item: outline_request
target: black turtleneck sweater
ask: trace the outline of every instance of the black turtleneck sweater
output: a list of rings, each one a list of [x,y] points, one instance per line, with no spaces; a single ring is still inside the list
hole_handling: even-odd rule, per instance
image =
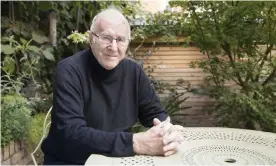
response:
[[[53,101],[53,107],[51,117],[52,122],[49,133],[42,145],[42,149],[45,155],[45,159],[48,160],[46,164],[84,164],[90,154],[100,154],[117,157],[130,156],[134,155],[132,139],[133,135],[129,129],[139,120],[144,126],[149,127],[153,126],[153,119],[157,118],[162,121],[167,118],[167,114],[161,105],[159,100],[151,84],[142,67],[134,61],[128,58],[123,59],[113,70],[105,70],[98,62],[92,53],[91,48],[78,53],[59,62],[57,66],[55,78]]]

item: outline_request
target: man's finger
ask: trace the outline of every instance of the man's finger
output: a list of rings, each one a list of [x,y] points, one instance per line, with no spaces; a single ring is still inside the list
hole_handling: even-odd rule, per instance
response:
[[[184,127],[180,125],[174,125],[174,128],[179,131],[183,131],[184,129]]]
[[[164,146],[163,148],[164,152],[170,151],[177,150],[177,148],[179,144],[178,142],[173,142],[169,143],[169,144]]]
[[[164,136],[165,135],[166,135],[170,134],[173,130],[173,125],[169,122],[165,122],[163,128],[164,129],[162,129],[160,134]]]
[[[184,137],[181,135],[180,135],[177,141],[180,143],[184,141]]]
[[[165,124],[170,122],[170,117],[167,117],[166,120],[162,121],[162,123],[159,119],[158,121],[161,122],[157,125],[160,125],[161,128],[163,128]],[[155,119],[156,119],[156,118],[155,117]]]
[[[182,142],[184,140],[183,137],[180,132],[176,131],[175,131],[170,134],[164,137],[163,140],[164,145],[166,145],[172,142]]]
[[[172,128],[172,124],[170,122],[171,120],[169,116],[168,116],[165,121],[163,121],[160,125],[161,128],[163,128],[163,131],[160,132],[160,135],[164,136],[166,134],[171,132]]]
[[[169,144],[169,143],[174,141],[176,138],[176,132],[171,132],[173,133],[164,136],[163,139],[163,144],[165,145]]]
[[[164,157],[165,155],[166,157],[171,155],[177,152],[175,151],[177,150],[171,150],[173,151],[168,151],[164,153]]]

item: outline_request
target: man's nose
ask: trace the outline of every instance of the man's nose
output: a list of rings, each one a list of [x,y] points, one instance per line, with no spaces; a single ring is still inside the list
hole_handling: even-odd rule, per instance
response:
[[[118,47],[117,42],[116,40],[112,40],[111,45],[111,50],[113,51],[117,51]]]

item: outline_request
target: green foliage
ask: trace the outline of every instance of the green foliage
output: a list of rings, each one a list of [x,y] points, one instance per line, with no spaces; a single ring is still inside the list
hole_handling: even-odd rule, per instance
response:
[[[81,44],[69,43],[66,38],[73,30],[77,30],[79,32],[86,32],[90,27],[94,15],[102,9],[112,4],[117,6],[121,6],[122,11],[131,19],[139,8],[136,7],[137,2],[106,1],[100,2],[83,1],[49,2],[38,1],[24,2],[2,2],[3,15],[1,15],[1,29],[2,35],[1,46],[3,54],[2,58],[7,60],[0,65],[7,73],[3,73],[2,75],[11,79],[0,85],[14,91],[14,88],[9,85],[18,80],[21,86],[17,86],[16,91],[20,90],[23,86],[27,86],[30,82],[25,80],[32,79],[32,83],[34,82],[41,86],[44,93],[52,93],[52,82],[56,64],[61,59],[70,56],[79,50],[87,48],[87,44]],[[51,46],[48,39],[49,32],[49,22],[48,17],[51,12],[55,12],[57,19],[57,43],[58,47]],[[26,75],[21,75],[24,71]]]
[[[22,88],[24,84],[22,82],[23,78],[19,76],[20,77],[14,78],[8,74],[6,75],[1,76],[1,92],[2,96],[4,94],[15,93],[19,94],[21,89]]]
[[[3,34],[1,42],[1,49],[3,61],[1,62],[1,66],[4,72],[1,77],[2,80],[1,85],[1,94],[14,93],[19,93],[19,92],[25,84],[27,80],[37,83],[36,78],[40,76],[41,69],[39,64],[43,63],[44,59],[55,60],[53,55],[51,46],[47,45],[48,38],[40,31],[36,31],[31,26],[18,21],[11,25],[10,20],[2,15],[2,26]]]
[[[243,127],[257,129],[261,129],[265,131],[276,132],[275,127],[276,119],[275,110],[276,106],[275,99],[276,95],[275,90],[275,83],[273,86],[269,85],[269,87],[261,87],[259,86],[252,88],[250,94],[241,93],[240,91],[235,91],[229,88],[224,87],[218,90],[218,88],[210,88],[211,96],[217,99],[217,101],[214,107],[216,111],[216,116],[220,125],[225,126],[229,126],[238,128]],[[223,94],[223,96],[216,96],[219,94]],[[240,116],[244,114],[246,116]]]
[[[86,43],[90,42],[88,40],[89,35],[89,31],[87,31],[84,33],[80,33],[76,31],[73,32],[66,38],[71,41],[72,41],[72,42],[77,44],[80,43]]]
[[[6,96],[2,96],[1,101],[1,147],[3,147],[13,140],[20,140],[20,139],[25,137],[27,134],[29,127],[30,119],[31,121],[30,111],[26,105],[27,101],[25,98],[16,94],[11,95],[11,94]]]
[[[42,136],[43,132],[43,128],[44,120],[46,116],[46,113],[39,113],[32,117],[30,124],[30,128],[29,130],[26,138],[25,141],[27,144],[27,149],[30,153],[34,151],[38,144]],[[36,157],[36,159],[42,160],[43,156],[43,153],[40,148],[35,155]],[[47,121],[48,124],[50,122],[50,118],[48,118]],[[46,134],[48,134],[49,130],[49,128],[48,126]]]
[[[258,129],[276,132],[276,117],[275,94],[276,75],[275,54],[272,50],[275,46],[276,42],[276,2],[261,2],[233,1],[221,2],[189,1],[187,2],[170,2],[174,6],[182,6],[189,14],[188,21],[190,24],[189,33],[193,42],[208,56],[208,60],[203,60],[191,63],[191,67],[201,67],[208,75],[206,89],[206,93],[216,100],[215,108],[210,111],[217,115],[218,125],[254,129]],[[227,84],[231,84],[236,86],[227,86]]]
[[[40,114],[48,110],[52,105],[53,98],[53,94],[51,93],[52,94],[47,95],[49,94],[39,95],[41,96],[37,95],[36,95],[33,97],[28,98],[29,102],[28,100],[28,105],[33,111],[33,115],[37,114],[38,113]]]
[[[177,123],[181,125],[185,125],[180,121],[173,118],[177,116],[178,118],[185,115],[180,112],[186,111],[184,110],[188,109],[192,107],[190,106],[185,105],[185,101],[190,97],[186,96],[185,96],[187,92],[191,92],[190,85],[190,83],[181,79],[179,79],[176,83],[175,85],[166,84],[161,82],[161,84],[157,85],[160,87],[155,87],[160,94],[162,94],[160,91],[161,88],[163,91],[168,91],[169,93],[167,94],[170,94],[161,101],[161,102],[164,107],[168,113],[171,118],[173,122],[173,123]]]
[[[152,15],[147,16],[145,19],[146,25],[137,27],[137,29],[142,29],[145,36],[146,37],[158,36],[169,37],[186,36],[188,27],[186,21],[185,23],[185,18],[186,18],[188,14],[187,13],[179,12],[164,11],[163,13],[158,12]],[[136,29],[135,27],[133,31],[134,35],[135,35]]]

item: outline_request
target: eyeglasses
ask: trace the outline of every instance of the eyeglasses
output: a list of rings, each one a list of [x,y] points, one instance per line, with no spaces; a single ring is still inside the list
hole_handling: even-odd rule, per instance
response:
[[[91,33],[96,36],[97,38],[98,36],[99,41],[102,43],[106,44],[110,44],[114,41],[113,40],[116,40],[116,43],[121,46],[125,46],[129,43],[129,39],[127,39],[120,37],[116,39],[113,38],[112,36],[108,35],[98,35],[93,32]]]

